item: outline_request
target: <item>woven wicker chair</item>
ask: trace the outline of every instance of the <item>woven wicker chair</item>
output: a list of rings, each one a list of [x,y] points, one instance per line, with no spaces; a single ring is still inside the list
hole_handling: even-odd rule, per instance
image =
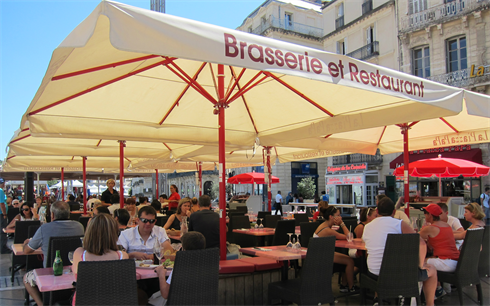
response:
[[[250,222],[248,216],[240,215],[234,215],[230,217],[230,222],[228,226],[229,231],[228,240],[229,242],[237,244],[243,247],[250,247],[255,246],[257,241],[256,237],[248,235],[237,233],[232,233],[233,229],[250,228]]]
[[[265,226],[265,220],[266,216],[270,216],[271,214],[271,212],[269,211],[259,211],[257,215],[257,224],[259,225],[261,224],[259,219],[263,219],[264,224]]]
[[[438,280],[442,283],[448,283],[456,285],[459,297],[460,305],[463,305],[463,287],[468,286],[476,285],[478,297],[480,305],[484,305],[483,302],[482,289],[478,269],[478,264],[480,256],[480,252],[484,231],[483,229],[477,229],[473,230],[467,230],[456,269],[454,272],[447,272],[439,271],[437,272]],[[488,257],[486,259],[488,262]]]
[[[281,220],[282,218],[281,216],[277,215],[266,215],[263,221],[264,223],[264,227],[272,228],[276,228],[277,222]]]
[[[280,220],[282,221],[278,221],[272,241],[272,245],[274,246],[281,245],[285,245],[289,242],[289,238],[288,233],[295,233],[295,221],[293,220]]]
[[[219,265],[219,248],[211,248],[210,249],[183,251],[177,252],[170,287],[169,296],[167,301],[167,305],[218,305],[218,299]]]
[[[293,302],[299,305],[316,305],[328,303],[333,305],[335,300],[332,291],[332,272],[335,243],[335,236],[328,236],[330,237],[310,238],[308,251],[302,269],[301,278],[270,283],[268,288],[269,304],[274,300],[279,299],[283,301]]]
[[[300,240],[301,246],[304,247],[308,248],[310,238],[312,238],[315,231],[321,223],[317,222],[301,222],[300,225],[300,229],[301,233]]]
[[[299,214],[294,214],[295,224],[295,226],[299,226],[301,222],[309,222],[309,219],[307,214],[305,213],[301,214],[297,213]]]
[[[379,275],[377,279],[373,278],[367,274],[361,273],[360,279],[361,295],[361,305],[365,305],[366,289],[369,289],[378,293],[379,305],[384,300],[401,297],[417,297],[417,305],[420,305],[420,299],[418,285],[419,247],[420,236],[417,234],[388,234]]]
[[[19,208],[11,207],[9,207],[7,214],[8,224],[19,214],[20,210]]]
[[[35,225],[39,226],[41,221],[17,221],[15,224],[14,244],[24,243],[25,240],[31,237],[28,232],[29,227]],[[26,266],[26,262],[27,256],[25,255],[21,255],[19,256],[12,253],[11,256],[11,265],[10,269],[11,275],[11,282],[14,282],[15,273]]]
[[[76,290],[76,305],[138,305],[137,291],[136,268],[133,259],[127,260],[103,261],[87,261],[79,263]]]
[[[41,255],[27,255],[26,262],[26,272],[30,271],[31,270],[39,268],[43,268],[43,259]],[[40,226],[41,225],[30,225],[28,229],[28,235],[29,237],[33,237],[35,233]],[[25,301],[24,305],[29,305],[30,301],[28,292],[24,288],[24,293]]]
[[[77,221],[79,222],[83,225],[84,229],[85,232],[89,219],[92,217],[80,216],[79,220]]]
[[[482,243],[482,249],[480,253],[479,266],[478,264],[479,276],[482,277],[489,277],[490,273],[490,264],[489,260],[490,256],[490,226],[485,226],[485,228]]]

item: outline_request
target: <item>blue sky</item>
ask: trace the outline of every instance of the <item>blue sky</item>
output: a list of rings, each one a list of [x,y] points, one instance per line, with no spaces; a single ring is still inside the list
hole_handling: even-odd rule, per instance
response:
[[[19,128],[21,118],[35,94],[40,84],[48,66],[53,51],[71,31],[93,11],[100,1],[94,0],[53,0],[49,1],[37,0],[0,0],[0,151],[0,160],[4,159],[6,155],[5,149],[15,130]],[[235,29],[246,17],[266,0],[166,0],[166,13]],[[150,9],[150,0],[120,0],[120,2],[146,9]]]

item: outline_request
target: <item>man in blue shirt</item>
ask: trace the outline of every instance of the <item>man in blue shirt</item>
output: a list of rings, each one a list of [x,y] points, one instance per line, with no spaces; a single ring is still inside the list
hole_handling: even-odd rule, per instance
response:
[[[329,194],[325,194],[327,193],[324,191],[321,192],[322,196],[322,201],[325,201],[329,203]]]
[[[0,178],[0,223],[1,227],[0,240],[0,250],[1,254],[5,254],[13,252],[11,250],[7,248],[7,237],[5,233],[4,234],[3,229],[7,227],[8,223],[7,217],[7,213],[6,198],[4,190],[5,186],[5,180],[2,178]]]

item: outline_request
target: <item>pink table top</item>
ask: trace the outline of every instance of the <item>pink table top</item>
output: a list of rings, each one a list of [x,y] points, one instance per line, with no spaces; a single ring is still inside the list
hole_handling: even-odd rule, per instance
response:
[[[47,268],[35,269],[34,272],[36,283],[40,292],[44,292],[62,290],[76,288],[73,286],[73,282],[76,281],[75,275],[71,272],[71,266],[65,266],[63,272],[62,276],[53,276],[53,268]],[[145,279],[156,278],[158,277],[154,270],[155,269],[150,269],[136,268],[136,280]],[[166,275],[169,276],[171,271],[168,269]]]
[[[233,232],[238,233],[247,234],[245,235],[262,236],[267,236],[274,235],[275,231],[275,229],[274,228],[270,228],[264,227],[265,228],[261,228],[241,229],[234,229]],[[299,235],[301,234],[300,227],[296,225],[295,230],[295,234]]]
[[[13,251],[13,254],[17,256],[26,255],[23,250],[23,244],[19,243],[21,244],[13,244],[11,247]],[[29,255],[34,255],[43,254],[41,248],[39,248]]]
[[[335,246],[338,247],[342,248],[346,248],[362,250],[366,250],[365,244],[364,241],[363,242],[361,238],[356,238],[351,242],[346,241],[348,240],[336,240]]]
[[[14,233],[15,233],[15,228],[11,228],[7,229],[8,228],[3,228],[3,232],[7,234]]]
[[[76,214],[83,214],[84,213],[82,209],[81,211],[72,211],[69,213]]]
[[[245,254],[269,258],[279,261],[289,260],[293,260],[302,258],[306,258],[307,248],[302,248],[300,253],[294,253],[286,251],[286,246],[270,246],[268,247],[262,247],[259,249],[252,248],[241,248],[240,251]],[[272,251],[261,251],[260,249],[270,249]]]

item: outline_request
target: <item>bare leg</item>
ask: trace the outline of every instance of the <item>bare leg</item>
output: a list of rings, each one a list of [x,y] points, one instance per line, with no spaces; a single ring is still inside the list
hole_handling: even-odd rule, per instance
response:
[[[25,278],[24,276],[24,285],[26,289],[29,294],[35,301],[38,306],[39,306],[43,305],[43,301],[40,293],[37,287],[33,287],[28,283],[26,283]]]
[[[423,283],[423,288],[427,306],[432,306],[434,305],[434,301],[435,293],[437,286],[437,272],[434,266],[430,265],[425,265],[426,268],[428,268],[428,274],[429,278],[425,281]]]
[[[346,265],[345,274],[345,278],[347,279],[348,287],[352,288],[354,284],[354,263],[353,259],[348,256],[347,255],[335,252],[334,255],[334,263],[345,265]]]

